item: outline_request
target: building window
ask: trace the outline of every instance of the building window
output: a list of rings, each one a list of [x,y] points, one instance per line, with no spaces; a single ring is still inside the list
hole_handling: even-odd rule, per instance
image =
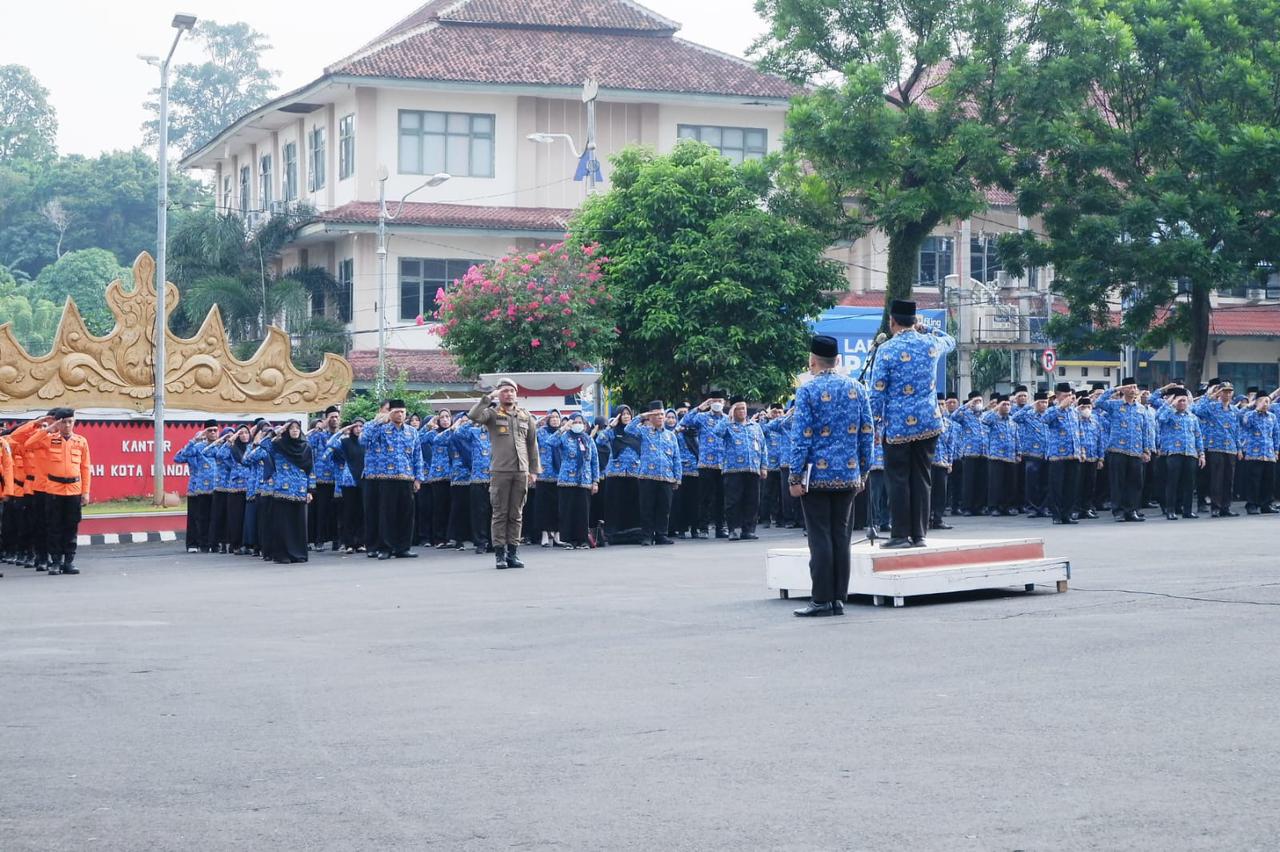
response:
[[[919,253],[918,283],[922,285],[944,286],[946,276],[954,274],[954,238],[943,236],[930,236],[925,238]]]
[[[1108,367],[1104,367],[1103,370],[1104,370],[1103,375],[1105,377],[1110,377],[1112,368]]]
[[[296,143],[291,142],[284,146],[284,164],[285,168],[284,181],[284,201],[289,202],[295,201],[298,196],[298,174],[297,151]]]
[[[1057,371],[1059,377],[1066,377],[1066,368],[1060,366]]]
[[[308,151],[308,192],[317,192],[325,187],[325,149],[326,143],[325,128],[317,126],[307,135]]]
[[[433,174],[443,172],[456,177],[494,178],[495,115],[401,110],[399,114],[399,172],[413,174]]]
[[[354,261],[351,257],[340,261],[338,268],[338,320],[343,323],[350,323],[352,319],[353,303]]]
[[[273,187],[272,160],[271,155],[260,157],[259,179],[260,209],[269,212],[273,198]]]
[[[1081,377],[1089,377],[1089,367],[1081,367]]]
[[[239,202],[240,212],[242,216],[247,216],[250,206],[251,167],[245,166],[240,169],[239,194]]]
[[[970,274],[972,279],[986,283],[993,282],[1002,268],[998,254],[995,236],[983,238],[975,237],[971,239]]]
[[[733,163],[740,164],[746,160],[758,160],[763,158],[767,151],[767,130],[760,128],[752,128],[688,125],[680,124],[677,130],[677,139],[694,139],[716,149]]]
[[[1230,362],[1218,362],[1217,375],[1233,383],[1237,394],[1243,395],[1248,387],[1256,386],[1262,388],[1262,393],[1270,393],[1278,384],[1280,366],[1275,361],[1268,363]]]
[[[471,266],[475,265],[478,261],[466,259],[411,259],[405,258],[400,260],[400,319],[408,321],[414,320],[419,316],[430,317],[436,309],[436,293],[442,289],[448,289],[452,282],[463,277]]]
[[[354,114],[349,114],[339,119],[339,180],[344,180],[350,177],[354,173],[355,149]]]

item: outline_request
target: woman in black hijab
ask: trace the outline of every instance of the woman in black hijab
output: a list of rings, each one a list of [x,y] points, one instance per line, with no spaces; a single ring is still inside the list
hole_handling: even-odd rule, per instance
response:
[[[265,441],[275,466],[273,481],[273,502],[270,535],[274,537],[273,557],[277,564],[307,562],[307,504],[312,500],[310,491],[313,463],[312,449],[302,436],[301,423],[296,420],[289,420],[278,437]]]

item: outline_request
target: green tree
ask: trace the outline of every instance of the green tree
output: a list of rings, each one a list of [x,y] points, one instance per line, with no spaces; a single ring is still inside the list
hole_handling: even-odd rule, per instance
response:
[[[1020,133],[1035,152],[1020,174],[1020,203],[1025,212],[1042,212],[1045,232],[1005,238],[1001,251],[1014,271],[1026,264],[1055,266],[1055,290],[1065,296],[1072,313],[1051,323],[1049,330],[1068,350],[1133,344],[1158,346],[1175,336],[1190,342],[1185,378],[1192,384],[1200,382],[1209,339],[1210,295],[1213,289],[1255,285],[1280,263],[1280,223],[1274,213],[1280,194],[1280,4],[1277,0],[1070,0],[1064,14],[1049,17],[1042,71],[1034,76],[1025,98],[1050,107],[1054,120],[1020,119]]]
[[[43,355],[50,351],[60,316],[60,307],[51,301],[34,296],[30,284],[20,284],[8,270],[0,265],[0,323],[11,325],[15,338],[32,355]]]
[[[43,269],[36,278],[32,287],[32,295],[60,305],[69,296],[74,299],[88,330],[95,335],[106,335],[114,326],[115,320],[105,301],[105,289],[113,280],[120,279],[126,288],[132,289],[133,283],[132,270],[121,266],[113,253],[103,249],[91,248],[66,253],[56,261]]]
[[[275,80],[280,72],[262,67],[262,55],[271,48],[266,35],[255,30],[248,23],[219,24],[213,21],[202,21],[195,26],[194,37],[202,46],[205,56],[204,62],[177,65],[173,72],[170,89],[169,142],[181,150],[190,151],[205,143],[224,127],[269,99],[275,91]],[[143,127],[147,142],[154,143],[158,138],[158,118],[147,121]],[[158,91],[154,91],[145,107],[158,115]]]
[[[786,395],[805,362],[810,333],[808,322],[831,303],[826,292],[845,288],[841,269],[821,257],[827,244],[823,235],[770,209],[786,197],[774,183],[774,163],[749,162],[737,167],[706,145],[685,141],[666,157],[634,147],[614,156],[613,190],[590,199],[570,226],[574,244],[597,243],[607,261],[604,280],[613,299],[618,336],[606,368],[606,379],[632,401],[700,394],[713,384],[722,384],[757,400]]]
[[[994,390],[998,383],[1011,380],[1012,360],[1011,350],[987,349],[974,350],[972,357],[972,390],[983,392]]]
[[[968,216],[987,207],[983,187],[1006,184],[1012,159],[1005,143],[1010,107],[1018,90],[1015,84],[1038,21],[1028,0],[756,0],[756,10],[768,19],[771,30],[754,47],[764,67],[801,82],[817,78],[826,81],[794,100],[787,119],[787,143],[794,156],[817,171],[809,181],[811,196],[825,205],[834,237],[854,238],[876,228],[888,236],[886,311],[890,300],[909,298],[918,277],[918,250],[937,225]]]
[[[57,119],[55,111],[48,101],[48,93],[26,66],[11,64],[0,66],[0,163],[19,160],[44,161],[52,157],[56,150]]]

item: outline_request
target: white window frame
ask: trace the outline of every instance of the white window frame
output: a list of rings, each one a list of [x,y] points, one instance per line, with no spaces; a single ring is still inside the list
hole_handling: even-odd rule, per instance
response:
[[[399,110],[397,116],[397,166],[400,174],[432,174],[444,172],[456,177],[491,179],[496,176],[496,118],[495,114],[412,110]],[[460,158],[452,148],[461,139],[467,140],[465,163],[454,161]],[[432,140],[438,139],[439,158],[434,158]],[[488,148],[488,157],[477,156],[477,148]],[[458,126],[466,124],[465,131]]]

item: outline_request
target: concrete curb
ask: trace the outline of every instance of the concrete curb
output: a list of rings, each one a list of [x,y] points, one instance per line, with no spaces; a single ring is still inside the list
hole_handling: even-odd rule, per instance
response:
[[[185,540],[185,531],[169,531],[109,533],[82,535],[77,535],[77,546],[82,547],[106,544],[121,544],[157,542],[173,542]]]

